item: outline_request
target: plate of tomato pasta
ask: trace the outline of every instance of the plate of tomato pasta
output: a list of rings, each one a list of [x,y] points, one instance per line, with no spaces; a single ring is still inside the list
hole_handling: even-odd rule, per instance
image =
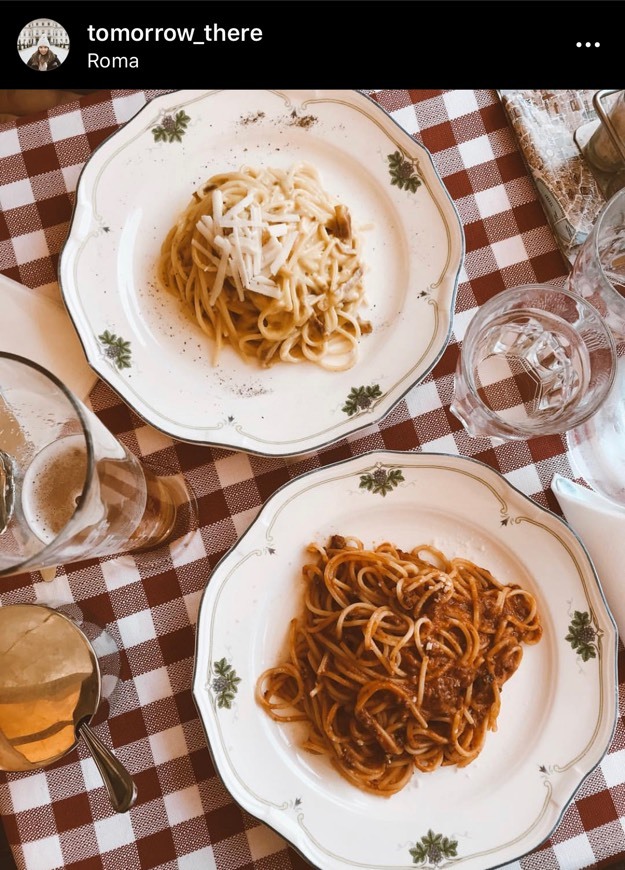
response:
[[[176,439],[240,449],[263,455],[295,455],[319,448],[381,419],[438,361],[450,336],[458,278],[465,251],[460,219],[429,152],[370,97],[360,91],[178,91],[156,97],[95,151],[81,172],[69,234],[61,255],[59,276],[63,298],[92,368],[147,422]]]
[[[303,474],[272,495],[248,530],[214,569],[200,606],[193,691],[217,771],[239,804],[279,833],[316,866],[336,870],[358,867],[374,870],[452,864],[473,870],[495,867],[520,858],[550,836],[581,783],[600,762],[610,745],[617,715],[616,629],[586,550],[564,521],[522,494],[488,465],[456,455],[375,451]]]

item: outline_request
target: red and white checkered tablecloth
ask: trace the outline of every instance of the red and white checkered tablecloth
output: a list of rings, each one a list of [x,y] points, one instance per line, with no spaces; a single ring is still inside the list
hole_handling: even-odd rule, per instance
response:
[[[375,448],[441,451],[476,457],[502,472],[511,483],[546,507],[560,510],[549,488],[554,472],[572,476],[559,435],[495,446],[488,440],[470,438],[449,410],[459,339],[477,307],[500,289],[528,282],[561,282],[566,271],[496,92],[397,90],[372,94],[404,128],[427,146],[459,211],[466,238],[466,261],[460,277],[452,339],[434,370],[382,422],[313,455],[285,461],[177,443],[143,423],[110,389],[98,381],[90,403],[106,426],[137,455],[183,470],[198,496],[200,536],[180,561],[94,560],[61,568],[48,584],[36,573],[2,581],[1,602],[77,603],[87,619],[107,627],[121,649],[122,683],[108,718],[98,720],[97,730],[132,772],[139,790],[138,804],[126,815],[114,816],[90,757],[82,746],[44,772],[0,775],[0,811],[18,867],[33,870],[118,868],[208,870],[304,868],[308,865],[282,839],[234,804],[214,770],[191,693],[195,627],[201,594],[215,564],[248,526],[266,499],[282,484],[306,470]],[[134,114],[156,92],[118,91],[99,93],[0,128],[0,272],[44,294],[57,295],[56,270],[81,167],[98,144]],[[551,838],[515,866],[571,870],[625,859],[625,722],[620,715],[612,748],[599,768],[585,782]],[[625,656],[621,647],[621,690],[625,689]]]

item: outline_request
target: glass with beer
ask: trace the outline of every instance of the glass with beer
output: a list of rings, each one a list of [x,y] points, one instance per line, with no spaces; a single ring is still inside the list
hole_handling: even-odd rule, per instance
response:
[[[160,477],[143,464],[112,435],[95,415],[52,374],[30,360],[9,353],[0,353],[0,577],[110,554],[151,550],[171,541],[177,528],[177,510],[184,501],[175,477]]]

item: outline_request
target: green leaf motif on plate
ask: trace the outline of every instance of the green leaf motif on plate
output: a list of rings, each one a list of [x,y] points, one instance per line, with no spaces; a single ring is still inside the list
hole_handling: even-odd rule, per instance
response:
[[[414,193],[422,183],[418,175],[414,165],[403,152],[397,151],[392,154],[387,155],[389,166],[389,171],[391,178],[391,184]]]
[[[597,654],[596,638],[597,634],[596,630],[592,624],[592,618],[588,612],[581,612],[576,610],[569,626],[569,632],[565,638],[578,653],[585,663],[592,658],[596,658]]]
[[[118,369],[131,368],[131,343],[106,330],[97,337],[103,346],[105,346],[104,353],[106,357],[112,360]]]
[[[375,494],[379,494],[385,497],[388,493],[398,486],[399,483],[405,480],[401,469],[396,469],[390,470],[380,467],[375,472],[360,476],[360,487]]]
[[[367,410],[372,404],[373,400],[382,396],[382,392],[378,384],[368,386],[361,386],[352,388],[342,409],[348,416],[352,416],[357,413],[363,410]]]
[[[165,141],[170,143],[176,141],[180,142],[191,119],[184,110],[180,110],[174,115],[168,114],[163,117],[160,124],[150,130],[153,134],[155,142]]]
[[[229,664],[225,658],[213,663],[213,670],[216,675],[211,682],[211,687],[216,694],[218,707],[223,708],[230,709],[233,701],[238,691],[238,685],[241,681],[233,667]]]
[[[413,859],[414,864],[437,867],[444,863],[444,859],[449,859],[457,856],[457,841],[444,836],[441,834],[436,834],[430,829],[426,835],[421,838],[409,852]]]

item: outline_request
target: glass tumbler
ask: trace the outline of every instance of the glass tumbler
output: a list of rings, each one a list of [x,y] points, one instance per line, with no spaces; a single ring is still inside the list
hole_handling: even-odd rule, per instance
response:
[[[482,305],[466,330],[456,372],[451,410],[472,437],[492,437],[504,440],[529,438],[565,432],[589,418],[606,398],[614,378],[616,359],[615,343],[610,331],[594,307],[575,294],[549,284],[529,284],[501,292]]]
[[[176,526],[177,496],[164,478],[157,476],[131,453],[108,431],[98,418],[53,375],[33,362],[12,354],[0,353],[0,577],[99,556],[151,549],[169,541]]]
[[[606,321],[617,341],[625,340],[625,187],[612,197],[601,211],[591,232],[580,248],[568,279],[567,288],[589,301],[599,312]]]

